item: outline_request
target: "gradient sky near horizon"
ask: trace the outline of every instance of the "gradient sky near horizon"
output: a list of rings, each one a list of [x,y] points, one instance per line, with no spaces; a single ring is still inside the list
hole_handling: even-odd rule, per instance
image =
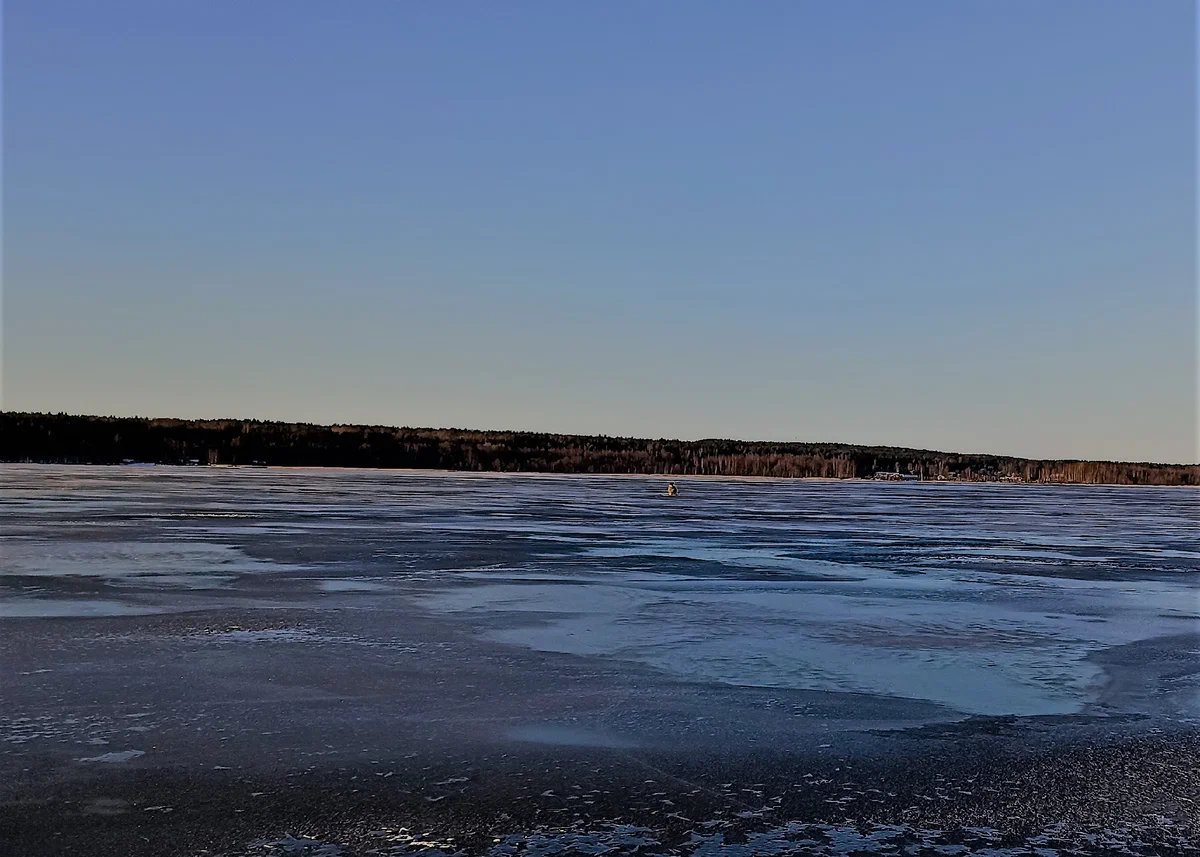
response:
[[[4,7],[3,409],[523,429],[628,435],[862,442],[1037,456],[1196,462],[1196,19],[1188,0],[1011,0],[883,2],[383,2],[9,0]]]

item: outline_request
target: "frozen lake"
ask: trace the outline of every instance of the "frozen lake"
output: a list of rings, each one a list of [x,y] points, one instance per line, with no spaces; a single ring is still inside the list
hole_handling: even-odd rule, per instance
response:
[[[691,480],[683,483],[683,497],[666,498],[662,479],[313,471],[25,468],[9,466],[3,484],[5,550],[0,617],[125,615],[194,609],[239,595],[239,582],[262,575],[318,606],[333,593],[367,607],[384,593],[410,593],[420,609],[466,622],[494,641],[541,650],[636,662],[682,680],[749,686],[861,692],[931,701],[964,714],[1073,714],[1106,704],[1112,678],[1099,655],[1112,647],[1193,630],[1200,619],[1200,530],[1196,491],[1152,488]],[[1195,693],[1140,697],[1151,713],[1190,713]]]
[[[764,752],[805,756],[810,779],[821,762],[927,753],[963,760],[1006,734],[1021,753],[1171,734],[1193,740],[1200,715],[1200,491],[1151,488],[683,479],[678,499],[665,497],[665,479],[310,470],[2,465],[0,469],[0,664],[7,677],[0,727],[0,771],[22,795],[54,791],[65,777],[87,790],[120,777],[187,769],[242,781],[254,772],[287,771],[345,777],[358,765],[439,809],[472,764],[511,819],[500,777],[521,753],[548,753],[559,764],[650,758],[680,782],[700,782],[706,774],[670,767],[712,757],[713,776]],[[838,797],[805,797],[859,819],[883,818],[863,784],[862,811]],[[888,816],[914,823],[935,811],[914,799]],[[123,818],[139,800],[123,792],[104,805]],[[420,770],[442,770],[426,793],[412,785]],[[555,798],[557,786],[531,792],[530,800]],[[1147,796],[1142,810],[1169,811]],[[817,818],[799,805],[788,818]],[[960,817],[991,819],[982,808]]]

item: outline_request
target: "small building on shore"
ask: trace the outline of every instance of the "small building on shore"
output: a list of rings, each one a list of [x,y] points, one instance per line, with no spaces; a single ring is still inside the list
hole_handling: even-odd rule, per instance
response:
[[[921,476],[917,474],[883,471],[878,471],[874,474],[873,479],[881,481],[921,481]]]

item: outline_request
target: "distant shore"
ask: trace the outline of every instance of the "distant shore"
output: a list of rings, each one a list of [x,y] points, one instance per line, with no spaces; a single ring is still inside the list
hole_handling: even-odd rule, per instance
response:
[[[324,472],[332,475],[342,473],[395,474],[399,476],[443,475],[488,478],[583,478],[636,480],[663,483],[673,480],[681,485],[691,482],[721,482],[778,483],[883,485],[960,486],[1065,487],[1089,485],[1116,488],[1158,488],[1199,489],[1200,485],[1180,484],[1079,483],[1071,482],[1024,482],[973,480],[931,480],[898,483],[866,477],[797,477],[690,474],[685,476],[641,473],[570,473],[535,471],[468,471],[443,468],[408,468],[353,466],[292,465],[185,465],[173,463],[140,462],[118,463],[77,463],[14,461],[0,460],[0,466],[121,468],[126,467],[156,467],[201,472],[224,471],[267,471]]]
[[[215,465],[437,470],[468,472],[621,475],[679,478],[879,479],[896,481],[1200,486],[1200,465],[1074,460],[1048,460],[855,444],[748,441],[720,439],[680,440],[473,430],[269,422],[253,420],[183,420],[2,412],[0,416],[0,460],[29,463]]]

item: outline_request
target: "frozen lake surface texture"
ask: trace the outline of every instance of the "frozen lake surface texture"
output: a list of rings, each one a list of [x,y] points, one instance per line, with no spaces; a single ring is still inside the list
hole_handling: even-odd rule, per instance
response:
[[[339,854],[377,853],[950,854],[1185,853],[1196,845],[1200,706],[1200,494],[1190,489],[689,479],[668,499],[664,479],[308,470],[3,465],[0,484],[1,832],[20,853]]]

